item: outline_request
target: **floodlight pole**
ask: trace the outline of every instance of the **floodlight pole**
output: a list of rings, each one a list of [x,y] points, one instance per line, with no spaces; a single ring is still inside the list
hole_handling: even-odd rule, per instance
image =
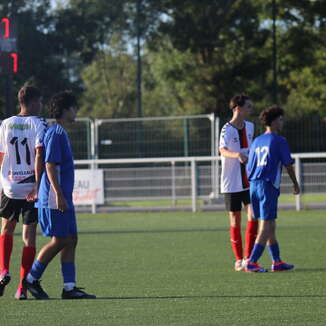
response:
[[[136,11],[137,39],[137,79],[136,84],[137,82],[136,93],[137,111],[137,115],[138,119],[143,117],[142,106],[142,72],[141,49],[141,14],[141,0],[137,0]],[[138,125],[137,134],[138,152],[138,156],[141,157],[143,156],[142,152],[143,134],[143,125],[141,121],[140,121]]]
[[[143,116],[142,111],[142,92],[141,88],[142,80],[142,71],[141,50],[141,27],[140,20],[141,4],[141,0],[137,0],[137,20],[136,18],[137,24],[137,115],[140,119]]]
[[[276,0],[272,0],[272,19],[273,23],[272,25],[273,45],[273,100],[276,105],[278,102],[278,96],[277,67],[277,48],[276,29]]]

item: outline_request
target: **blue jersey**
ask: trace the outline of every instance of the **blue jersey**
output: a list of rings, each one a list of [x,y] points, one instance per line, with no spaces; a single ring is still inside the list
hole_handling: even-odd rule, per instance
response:
[[[286,139],[283,137],[273,133],[265,133],[255,139],[250,148],[247,166],[248,177],[249,181],[260,180],[270,181],[276,188],[280,188],[281,179],[282,165],[286,166],[294,163],[294,161],[291,157],[289,147]]]
[[[65,197],[70,209],[73,207],[72,195],[74,186],[74,167],[73,156],[68,136],[65,130],[59,124],[53,124],[47,131],[44,138],[44,149],[45,163],[55,163],[57,168],[58,181]],[[56,204],[56,196],[50,184],[46,170],[45,170],[42,175],[38,196],[38,207],[44,207],[53,209],[57,209]]]

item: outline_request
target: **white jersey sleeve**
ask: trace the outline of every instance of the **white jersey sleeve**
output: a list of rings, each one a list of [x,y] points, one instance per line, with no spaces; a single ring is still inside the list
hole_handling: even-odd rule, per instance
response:
[[[5,153],[4,137],[4,130],[3,123],[1,123],[0,130],[0,153]]]
[[[228,128],[228,123],[224,125],[221,131],[220,137],[220,141],[219,148],[224,148],[228,149],[228,144],[230,143],[231,135],[230,128]]]

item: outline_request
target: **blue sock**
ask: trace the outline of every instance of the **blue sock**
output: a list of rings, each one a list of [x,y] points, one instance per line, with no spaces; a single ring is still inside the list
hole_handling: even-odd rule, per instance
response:
[[[35,260],[29,273],[33,276],[32,277],[38,280],[40,279],[48,264],[44,264],[37,260]]]
[[[281,261],[280,257],[280,253],[279,246],[277,242],[276,242],[273,244],[268,246],[270,257],[272,258],[273,262],[275,262],[277,263]]]
[[[250,256],[249,261],[252,262],[256,263],[261,256],[265,248],[266,247],[258,243],[255,243],[254,247]]]
[[[61,269],[64,282],[65,283],[75,283],[76,276],[75,267],[75,263],[71,262],[65,262],[61,264]]]

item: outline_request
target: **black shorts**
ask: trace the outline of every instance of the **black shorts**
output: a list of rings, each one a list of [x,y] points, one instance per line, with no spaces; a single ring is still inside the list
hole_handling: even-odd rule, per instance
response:
[[[227,211],[232,212],[241,211],[243,205],[241,204],[246,205],[250,204],[250,194],[249,190],[245,190],[245,191],[233,193],[225,193],[224,196],[225,202],[225,206]]]
[[[3,191],[1,193],[0,213],[0,217],[6,218],[6,219],[19,221],[20,214],[22,214],[23,224],[31,224],[37,222],[38,218],[38,212],[34,202],[29,202],[24,199],[13,199],[9,198],[5,195]]]

